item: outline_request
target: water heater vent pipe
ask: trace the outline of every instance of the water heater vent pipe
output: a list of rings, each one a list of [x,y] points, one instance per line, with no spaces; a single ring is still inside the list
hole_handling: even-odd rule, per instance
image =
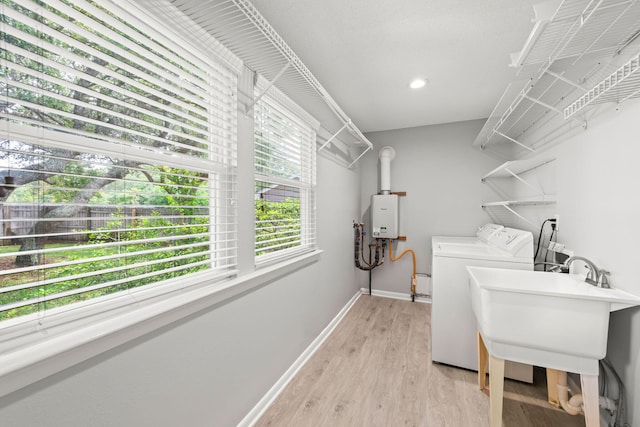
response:
[[[381,176],[380,184],[380,188],[381,194],[386,195],[390,194],[391,187],[390,178],[390,163],[395,157],[396,152],[393,147],[387,146],[381,149],[379,153],[380,165],[381,169],[380,178]]]

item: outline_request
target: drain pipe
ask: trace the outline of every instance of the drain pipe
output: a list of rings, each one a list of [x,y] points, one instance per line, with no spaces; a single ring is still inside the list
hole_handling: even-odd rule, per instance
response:
[[[580,392],[570,397],[569,399],[569,390],[567,376],[567,371],[558,371],[558,398],[561,406],[564,411],[571,415],[583,414],[583,396]],[[604,396],[599,396],[599,407],[608,411],[613,412],[617,410],[617,405],[614,400]]]
[[[558,381],[557,385],[558,391],[558,397],[560,404],[564,411],[571,415],[577,415],[582,413],[581,405],[582,405],[582,395],[575,395],[569,400],[569,390],[567,376],[567,371],[558,371]]]

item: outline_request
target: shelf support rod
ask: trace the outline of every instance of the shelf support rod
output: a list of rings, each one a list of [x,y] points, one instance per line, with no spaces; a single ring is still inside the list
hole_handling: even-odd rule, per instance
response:
[[[367,149],[366,149],[350,164],[349,164],[347,168],[351,168],[354,164],[370,150],[374,147],[371,146],[367,146]]]
[[[337,137],[337,135],[341,133],[344,129],[352,124],[352,120],[348,119],[341,128],[328,139],[328,140],[317,150],[320,151],[326,147],[331,141]]]
[[[524,95],[524,99],[525,98],[544,107],[556,112],[562,115],[562,111],[538,99],[528,96],[529,95]]]
[[[495,133],[524,148],[530,151],[530,152],[534,152],[535,150],[520,142],[499,131],[495,130],[494,131]]]
[[[576,88],[586,92],[588,89],[584,87],[559,74],[558,74],[547,69],[548,70],[545,70],[546,74],[547,74],[553,77],[558,80],[560,80]]]
[[[245,116],[246,118],[249,113],[253,108],[259,101],[286,71],[292,64],[289,60],[282,69],[278,73],[268,84],[264,90],[255,98],[251,104],[246,107]]]
[[[524,95],[525,98],[544,107],[556,112],[564,117],[564,112],[548,104],[543,102],[538,99],[531,97],[527,95]],[[584,128],[586,129],[586,121],[580,119],[574,116],[569,117],[581,123],[582,123]]]
[[[545,196],[544,192],[527,181],[521,177],[517,174],[513,172],[509,169],[505,167],[505,171],[524,184],[530,188],[538,192],[543,196]]]
[[[506,204],[502,205],[502,206],[514,215],[520,219],[524,221],[534,227],[537,227],[537,225],[530,221],[528,219],[521,215],[511,208]]]

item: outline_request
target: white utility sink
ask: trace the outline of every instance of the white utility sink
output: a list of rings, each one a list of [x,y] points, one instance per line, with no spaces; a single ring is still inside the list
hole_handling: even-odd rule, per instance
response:
[[[640,305],[640,298],[618,289],[599,288],[584,282],[584,277],[578,275],[481,267],[467,267],[470,279],[469,283],[472,307],[478,321],[479,329],[491,353],[502,358],[575,372],[597,374],[597,361],[605,357],[606,353],[610,312],[634,306]]]

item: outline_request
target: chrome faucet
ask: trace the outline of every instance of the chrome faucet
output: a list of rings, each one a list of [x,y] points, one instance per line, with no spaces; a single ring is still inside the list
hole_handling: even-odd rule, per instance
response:
[[[594,263],[588,259],[580,256],[572,256],[566,260],[564,265],[568,268],[573,261],[578,260],[584,262],[589,270],[585,279],[585,282],[598,287],[606,288],[610,288],[607,276],[611,273],[603,269],[598,269]]]

